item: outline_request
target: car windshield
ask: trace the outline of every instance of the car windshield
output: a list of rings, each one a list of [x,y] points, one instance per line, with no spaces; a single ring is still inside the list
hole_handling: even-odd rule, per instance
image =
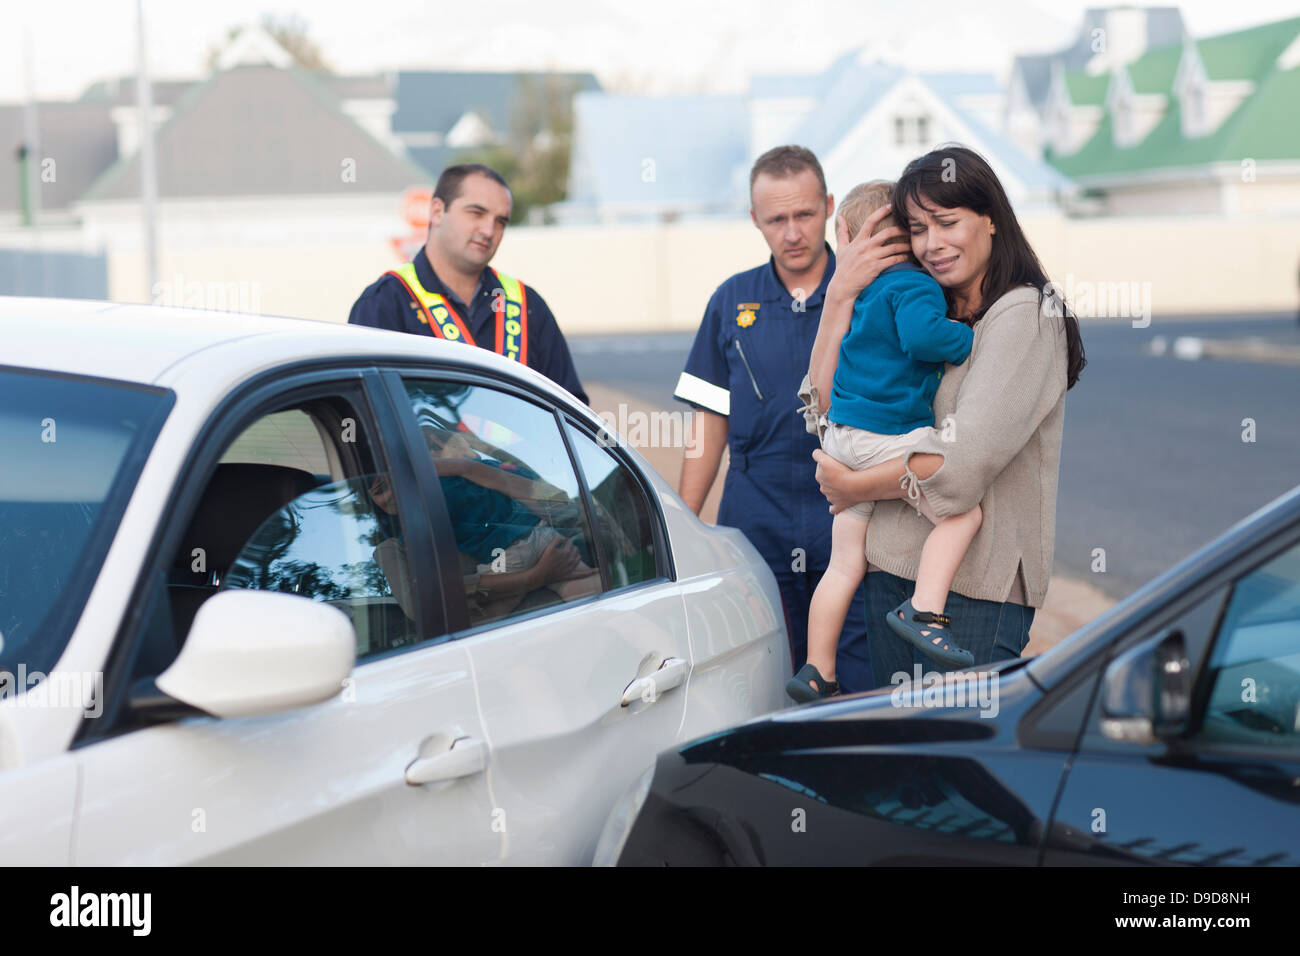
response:
[[[150,447],[171,403],[169,392],[127,384],[12,369],[0,369],[0,674],[6,695],[31,687],[31,674],[49,672],[62,652],[79,617]]]

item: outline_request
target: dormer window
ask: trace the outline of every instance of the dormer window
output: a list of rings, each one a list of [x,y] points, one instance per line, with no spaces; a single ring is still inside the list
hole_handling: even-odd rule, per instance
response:
[[[1182,107],[1186,114],[1185,127],[1194,136],[1206,127],[1206,98],[1204,84],[1200,82],[1193,82],[1189,87],[1183,102]]]
[[[921,114],[895,116],[894,121],[895,143],[897,147],[914,148],[923,148],[929,145],[931,124],[929,116]]]
[[[1133,139],[1132,130],[1133,124],[1131,95],[1121,92],[1115,99],[1112,107],[1114,120],[1114,135],[1117,145],[1124,146],[1129,145]]]

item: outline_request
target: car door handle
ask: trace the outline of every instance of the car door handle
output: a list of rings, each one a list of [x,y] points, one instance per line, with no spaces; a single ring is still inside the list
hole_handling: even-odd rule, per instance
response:
[[[667,658],[658,669],[650,674],[632,681],[625,690],[622,697],[621,706],[626,707],[637,700],[656,701],[660,695],[683,684],[687,673],[687,662],[679,658]]]
[[[455,740],[449,750],[439,754],[414,760],[406,769],[406,782],[411,785],[419,785],[465,777],[483,771],[486,764],[486,751],[482,741],[467,736]]]

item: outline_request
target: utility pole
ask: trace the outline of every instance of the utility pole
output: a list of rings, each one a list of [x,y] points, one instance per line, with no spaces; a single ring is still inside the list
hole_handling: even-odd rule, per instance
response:
[[[140,170],[145,232],[147,287],[151,301],[157,282],[157,250],[156,225],[157,188],[152,117],[152,94],[147,65],[143,5],[143,0],[137,0],[137,38],[138,46],[137,99],[140,127]]]
[[[26,95],[23,113],[23,141],[18,151],[22,216],[23,226],[35,226],[39,224],[40,200],[39,170],[42,162],[39,123],[36,101],[31,31],[29,25],[23,24],[23,52]]]

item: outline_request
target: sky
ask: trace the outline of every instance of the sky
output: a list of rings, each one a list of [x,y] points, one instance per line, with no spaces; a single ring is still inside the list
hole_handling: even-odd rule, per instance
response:
[[[1074,37],[1088,2],[1078,0],[927,0],[923,3],[888,0],[478,0],[461,4],[440,0],[309,0],[293,4],[264,0],[223,0],[222,4],[179,0],[143,0],[149,68],[154,79],[192,79],[202,76],[206,52],[234,26],[255,23],[265,14],[301,16],[337,73],[367,73],[403,69],[513,70],[550,68],[594,71],[606,88],[626,92],[741,92],[751,73],[819,73],[840,53],[872,43],[887,56],[929,71],[989,71],[1005,75],[1013,55],[1057,49]],[[27,96],[24,37],[31,52],[30,84],[39,100],[74,99],[90,82],[135,72],[137,0],[0,0],[0,102],[19,102]],[[1192,34],[1201,37],[1300,14],[1300,0],[1253,0],[1249,3],[1189,0],[1179,6]]]

